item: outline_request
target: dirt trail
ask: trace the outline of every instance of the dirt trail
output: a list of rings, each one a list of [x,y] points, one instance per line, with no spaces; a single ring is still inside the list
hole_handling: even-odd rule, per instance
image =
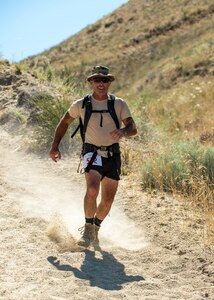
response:
[[[101,245],[101,250],[89,249],[81,251],[75,247],[74,242],[79,235],[78,228],[84,224],[82,203],[84,194],[84,177],[76,173],[78,161],[69,159],[64,159],[56,164],[52,162],[47,158],[41,159],[24,153],[20,147],[19,138],[13,139],[2,129],[0,135],[0,197],[1,209],[0,213],[1,237],[0,295],[0,299],[31,299],[36,300],[61,299],[100,299],[104,300],[115,299],[132,299],[161,300],[182,299],[189,300],[214,299],[214,278],[213,247],[205,245],[204,228],[203,221],[199,215],[193,214],[187,205],[164,195],[149,198],[141,192],[137,182],[131,184],[127,177],[123,179],[111,213],[104,222],[100,233]]]

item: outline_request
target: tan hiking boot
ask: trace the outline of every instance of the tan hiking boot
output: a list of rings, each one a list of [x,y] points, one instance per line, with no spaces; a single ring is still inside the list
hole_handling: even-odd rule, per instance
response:
[[[98,232],[100,228],[100,226],[94,225],[95,229],[95,237],[94,242],[95,244],[99,244]]]
[[[94,224],[90,224],[86,223],[83,227],[79,228],[80,234],[81,232],[82,236],[78,242],[78,245],[84,247],[88,247],[92,241],[93,242],[95,239],[95,228]]]

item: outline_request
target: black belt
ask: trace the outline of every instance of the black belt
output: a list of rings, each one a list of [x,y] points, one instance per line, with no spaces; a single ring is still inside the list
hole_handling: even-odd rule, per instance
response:
[[[89,152],[96,152],[97,150],[110,152],[115,153],[120,153],[120,148],[118,143],[113,144],[108,146],[97,146],[92,144],[86,143],[84,143],[83,148],[83,155]]]

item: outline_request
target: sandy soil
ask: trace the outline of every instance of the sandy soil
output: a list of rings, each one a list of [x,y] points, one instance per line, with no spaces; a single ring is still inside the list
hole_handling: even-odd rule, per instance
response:
[[[182,299],[189,300],[214,299],[214,266],[213,259],[214,249],[207,242],[203,216],[192,212],[190,205],[166,195],[161,195],[149,197],[142,193],[138,181],[127,177],[123,178],[111,212],[104,222],[100,234],[100,249],[91,248],[83,250],[76,247],[75,241],[79,236],[78,228],[84,224],[82,201],[84,194],[84,176],[76,173],[78,163],[77,159],[65,158],[56,164],[52,162],[46,157],[39,159],[23,152],[18,138],[11,138],[5,131],[1,130],[0,135],[0,151],[1,155],[0,168],[0,199],[1,209],[0,214],[1,234],[0,299],[28,299],[38,300],[55,299],[59,300],[66,299],[132,299],[161,300]]]

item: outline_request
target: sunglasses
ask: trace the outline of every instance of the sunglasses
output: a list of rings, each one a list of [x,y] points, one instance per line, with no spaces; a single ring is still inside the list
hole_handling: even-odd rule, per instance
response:
[[[106,83],[110,82],[110,79],[108,78],[104,78],[98,77],[100,78],[93,78],[93,81],[97,83],[103,82],[101,83]]]

